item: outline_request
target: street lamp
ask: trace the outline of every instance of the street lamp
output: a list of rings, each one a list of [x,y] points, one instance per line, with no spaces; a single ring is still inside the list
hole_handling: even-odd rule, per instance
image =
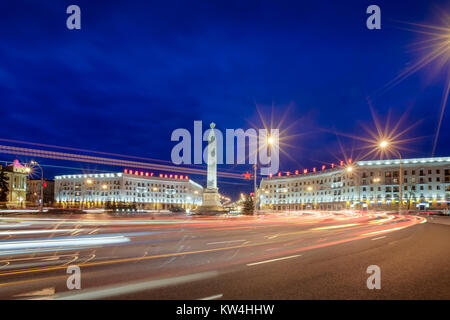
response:
[[[394,152],[398,155],[399,159],[399,200],[398,213],[401,214],[402,202],[402,191],[403,187],[402,182],[403,184],[402,169],[402,158],[400,152],[396,149],[392,149],[392,148],[389,150]],[[390,142],[386,140],[382,140],[379,144],[380,149],[385,150],[389,147],[391,143]]]
[[[80,203],[80,210],[84,209],[83,208],[83,206],[85,198],[85,189],[83,187],[84,184],[83,183],[81,187],[82,197]],[[93,180],[89,178],[85,180],[85,182],[87,185],[91,185],[93,184]]]
[[[41,174],[40,185],[40,199],[39,210],[42,214],[43,210],[43,200],[44,202],[43,195],[43,170],[39,163],[33,160],[30,163],[31,165],[36,166],[40,169]],[[28,173],[32,172],[31,168],[28,167],[24,170]]]
[[[373,194],[374,204],[375,202],[378,207],[378,199],[376,195],[377,195],[376,188],[377,187],[374,187],[374,192]],[[375,185],[379,183],[382,180],[379,178],[374,178],[373,180],[373,184],[375,184]]]
[[[355,167],[354,169],[353,165],[348,165],[345,170],[346,170],[347,173],[350,174],[351,179],[353,180],[353,176],[355,179],[354,186],[356,189],[356,186],[358,191],[357,196],[358,206],[359,206],[361,201],[361,197],[360,193],[361,185],[360,187],[361,182],[359,178],[359,174],[356,172],[355,171]],[[352,197],[352,201],[354,202],[353,198],[355,197],[353,195]],[[354,209],[355,205],[353,202],[353,207]],[[353,174],[351,173],[355,172],[355,174]],[[354,182],[352,180],[352,183]]]
[[[255,201],[254,202],[254,214],[256,214],[258,206],[257,186],[257,165],[258,157],[257,159],[258,152],[258,148],[256,145],[255,156],[255,162],[253,166],[254,170],[254,197]],[[271,148],[270,147],[274,142],[274,138],[270,135],[268,135],[266,141],[266,146],[269,146],[268,150],[269,152],[269,159],[270,157],[270,152]]]

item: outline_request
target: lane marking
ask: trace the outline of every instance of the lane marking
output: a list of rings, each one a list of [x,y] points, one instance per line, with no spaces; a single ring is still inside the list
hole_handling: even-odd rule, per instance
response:
[[[386,236],[383,236],[379,237],[371,239],[372,240],[377,240],[381,239],[386,238]]]
[[[16,297],[23,298],[37,296],[53,296],[55,293],[55,287],[49,287],[43,289],[29,292],[21,293],[15,295],[12,297]]]
[[[223,244],[229,243],[242,242],[246,241],[245,239],[243,240],[235,240],[225,241],[215,242],[207,243],[207,245]]]
[[[223,297],[223,294],[219,294],[215,295],[199,299],[197,300],[212,300],[219,299]]]
[[[280,258],[272,259],[258,262],[252,263],[247,264],[247,266],[251,266],[256,265],[267,263],[283,260],[294,258],[302,256],[303,255],[292,255],[294,256],[289,256]]]
[[[0,287],[7,286],[15,286],[23,284],[28,284],[41,281],[57,280],[62,279],[67,279],[67,276],[65,275],[63,276],[56,276],[40,278],[37,278],[25,280],[16,281],[4,283],[0,283]]]

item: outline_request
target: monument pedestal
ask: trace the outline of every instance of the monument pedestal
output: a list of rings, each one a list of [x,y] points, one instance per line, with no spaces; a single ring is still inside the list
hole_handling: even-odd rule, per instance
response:
[[[221,203],[220,200],[220,196],[217,188],[207,188],[203,191],[202,204],[202,205],[195,210],[194,211],[195,214],[199,214],[199,215],[203,214],[208,215],[213,214],[224,213],[228,211],[227,209],[223,208]]]

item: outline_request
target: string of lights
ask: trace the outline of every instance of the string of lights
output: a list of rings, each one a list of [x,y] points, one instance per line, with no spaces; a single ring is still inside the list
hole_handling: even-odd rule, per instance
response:
[[[124,167],[139,168],[144,169],[164,171],[175,171],[187,174],[206,175],[206,171],[204,169],[190,168],[178,166],[174,166],[151,163],[141,162],[121,159],[117,159],[77,154],[59,152],[37,149],[0,145],[0,153],[9,154],[20,155],[41,158],[46,158],[59,160],[74,161]],[[219,171],[217,174],[222,177],[236,179],[242,179],[242,175],[240,174]]]

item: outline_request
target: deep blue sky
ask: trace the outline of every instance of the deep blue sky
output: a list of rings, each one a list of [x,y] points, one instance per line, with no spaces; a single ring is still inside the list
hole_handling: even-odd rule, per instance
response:
[[[373,124],[366,99],[419,58],[423,52],[411,50],[411,44],[424,38],[419,34],[403,30],[396,20],[439,25],[443,10],[449,10],[444,1],[226,1],[25,1],[1,1],[0,8],[0,138],[14,139],[169,160],[172,146],[170,135],[175,128],[186,128],[192,131],[194,120],[215,121],[219,129],[248,128],[252,122],[259,124],[255,105],[259,105],[268,120],[273,105],[277,122],[286,113],[284,126],[293,125],[289,131],[291,147],[285,149],[295,160],[282,156],[280,169],[287,171],[331,162],[345,157],[340,153],[336,136],[323,131],[334,128],[339,131],[362,136],[367,135],[360,124]],[[429,67],[421,70],[387,92],[373,99],[374,110],[383,118],[391,108],[393,122],[409,109],[405,126],[423,118],[422,123],[408,135],[422,137],[405,156],[418,157],[431,155],[433,137],[438,121],[445,74]],[[382,30],[369,31],[366,27],[366,7],[371,4],[379,4],[382,14]],[[82,30],[71,31],[66,28],[66,7],[71,4],[80,5],[82,14]],[[450,156],[448,112],[444,117],[436,155]],[[360,142],[342,138],[342,142],[348,151],[359,146]],[[237,188],[224,184],[221,189],[234,194]],[[250,165],[234,168],[239,172],[249,170]],[[49,174],[64,173],[63,169],[50,169]],[[1,155],[0,160],[11,160],[15,156]],[[42,163],[57,164],[43,158]],[[77,165],[84,169],[93,166]]]

